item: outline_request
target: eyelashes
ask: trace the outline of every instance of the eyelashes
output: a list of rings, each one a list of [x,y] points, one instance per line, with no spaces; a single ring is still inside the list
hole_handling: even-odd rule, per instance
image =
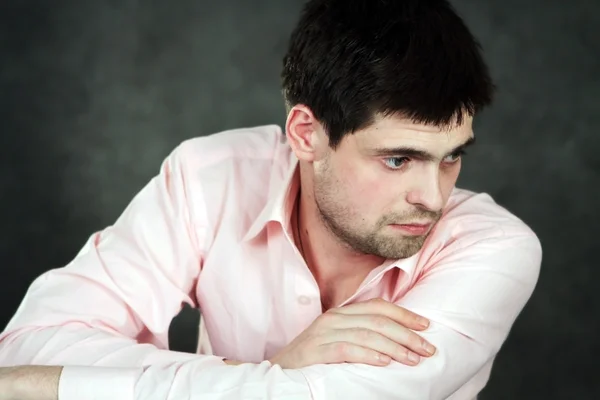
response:
[[[383,162],[386,167],[392,170],[400,170],[408,163],[413,160],[409,157],[403,156],[396,156],[394,157],[388,157],[383,159]],[[445,164],[453,164],[459,161],[463,157],[467,154],[465,150],[461,150],[451,154],[444,158],[442,162]]]

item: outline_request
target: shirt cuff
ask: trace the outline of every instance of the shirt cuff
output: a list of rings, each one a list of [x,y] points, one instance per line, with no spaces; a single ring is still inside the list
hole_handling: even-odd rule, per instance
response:
[[[59,382],[59,400],[134,400],[134,393],[135,383],[142,372],[142,368],[121,368],[65,366],[62,371]]]

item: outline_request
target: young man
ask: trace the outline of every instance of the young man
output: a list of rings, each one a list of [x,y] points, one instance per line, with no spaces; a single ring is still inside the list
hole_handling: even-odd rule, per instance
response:
[[[0,363],[4,398],[133,400],[138,399],[317,399],[473,399],[486,384],[495,357],[536,284],[541,260],[541,246],[535,234],[515,216],[493,202],[489,196],[455,188],[465,147],[473,142],[472,117],[491,102],[493,85],[474,38],[446,1],[309,0],[293,35],[284,61],[283,86],[288,115],[284,133],[276,125],[236,130],[185,141],[165,160],[159,173],[134,199],[115,224],[93,235],[69,266],[42,274],[32,285],[24,301],[0,339]],[[199,355],[167,351],[167,327],[185,302],[201,309],[203,325]]]

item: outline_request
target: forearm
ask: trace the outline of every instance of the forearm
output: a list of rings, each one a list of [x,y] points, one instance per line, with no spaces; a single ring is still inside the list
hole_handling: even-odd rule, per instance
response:
[[[235,360],[222,361],[222,357],[174,352],[157,348],[148,344],[140,344],[130,339],[114,336],[104,331],[76,326],[65,326],[15,332],[0,342],[0,366],[35,365],[66,365],[60,374],[59,392],[61,400],[78,399],[88,397],[111,400],[166,399],[174,393],[182,397],[197,395],[227,396],[219,391],[229,391],[234,386],[240,395],[257,390],[261,393],[283,392],[292,393],[308,393],[308,388],[296,383],[278,367],[271,368],[267,363],[258,364],[242,363]],[[29,388],[38,389],[36,379],[40,371],[24,369],[21,381],[30,383]],[[45,395],[48,387],[45,379],[41,384]]]
[[[207,396],[213,399],[246,398],[263,398],[268,399],[293,398],[303,400],[313,400],[309,389],[302,375],[292,370],[286,372],[265,362],[259,364],[230,362],[220,363],[220,365],[199,369],[197,363],[182,363],[166,367],[154,366],[138,369],[135,376],[130,373],[132,370],[123,369],[121,374],[111,375],[111,372],[102,367],[75,368],[71,367],[30,366],[8,367],[0,368],[0,400],[52,400],[65,399],[77,399],[92,398],[100,400],[122,400],[184,398],[203,398]]]
[[[21,366],[17,367],[12,367],[0,368],[0,400],[58,400],[58,388],[62,367],[46,366]]]
[[[63,367],[57,366],[19,366],[17,367],[0,367],[0,400],[58,400],[58,387]],[[226,360],[224,362],[228,365],[239,365],[244,363],[236,361]]]

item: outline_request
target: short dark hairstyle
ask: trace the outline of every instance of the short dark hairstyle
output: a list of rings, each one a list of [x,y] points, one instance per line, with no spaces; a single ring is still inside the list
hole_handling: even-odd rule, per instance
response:
[[[371,125],[375,116],[401,115],[415,122],[439,126],[448,126],[454,122],[460,124],[465,113],[472,116],[491,103],[495,87],[481,53],[481,47],[449,2],[445,0],[309,0],[304,7],[298,23],[291,35],[288,50],[283,60],[282,83],[284,96],[288,109],[297,104],[307,105],[327,130],[330,147],[336,148],[344,136]]]

